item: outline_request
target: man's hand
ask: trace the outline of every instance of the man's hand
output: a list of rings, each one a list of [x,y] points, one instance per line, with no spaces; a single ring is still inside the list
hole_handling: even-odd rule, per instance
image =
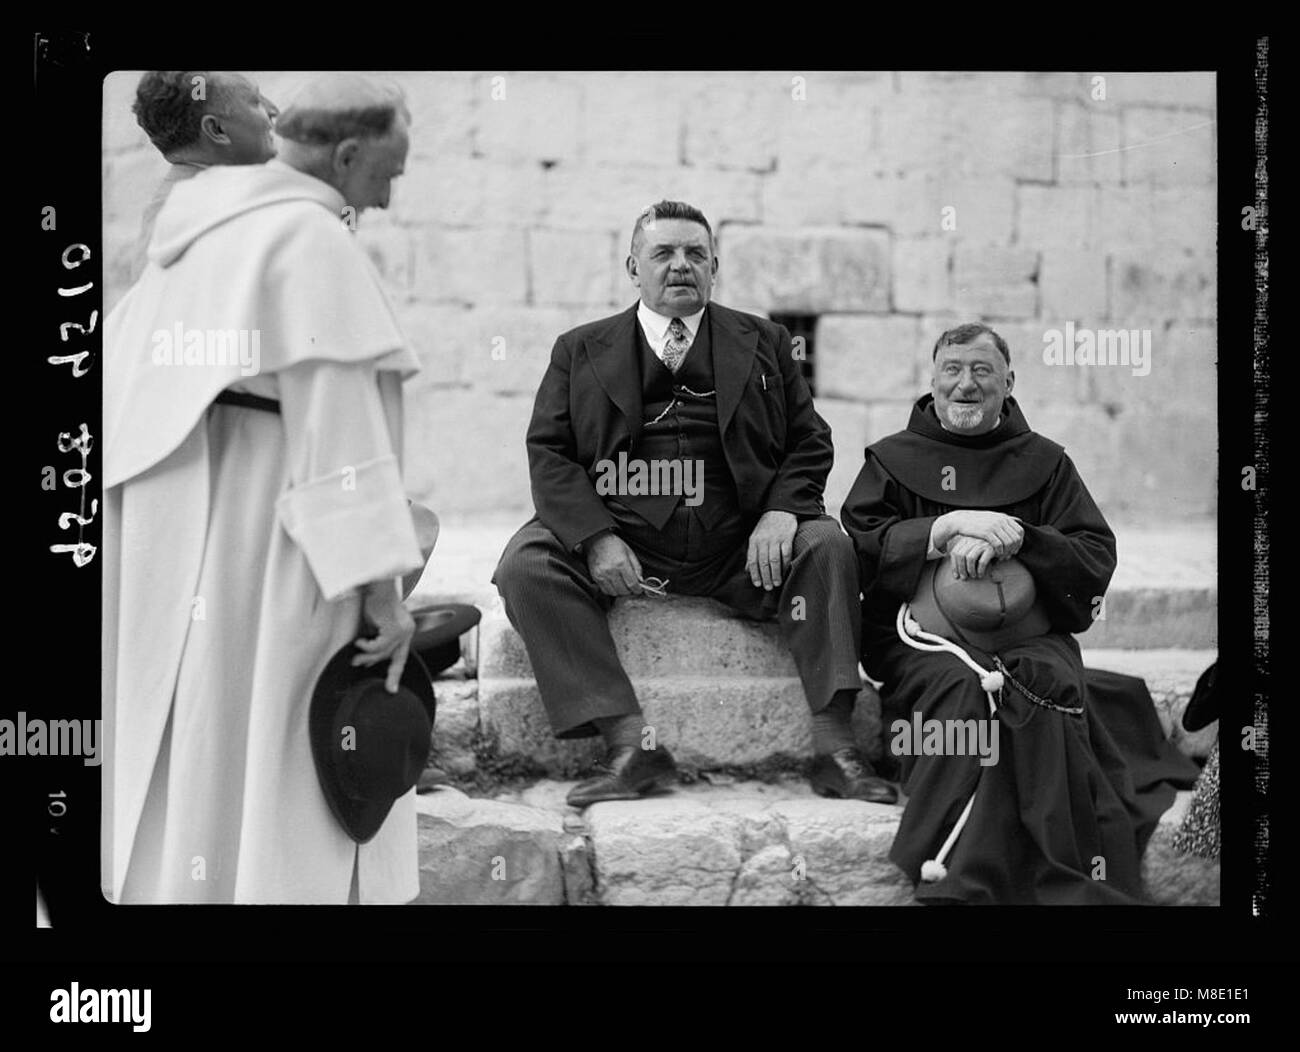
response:
[[[978,578],[982,579],[989,565],[994,561],[996,554],[993,546],[983,540],[965,535],[958,535],[947,544],[947,553],[952,565],[954,577],[961,579]]]
[[[353,658],[353,666],[374,665],[389,658],[385,685],[388,692],[395,693],[398,688],[415,630],[415,623],[409,611],[402,605],[395,580],[384,580],[364,585],[362,610],[364,617],[378,629],[378,635],[370,639],[358,639],[355,645],[365,653]]]
[[[615,597],[641,594],[640,580],[642,576],[642,568],[634,552],[622,539],[612,532],[604,532],[586,544],[589,574],[604,594]]]
[[[936,547],[946,551],[952,538],[961,535],[983,541],[992,547],[995,555],[1000,558],[1007,558],[1017,553],[1023,543],[1024,531],[1020,522],[1010,516],[997,512],[977,510],[957,510],[938,517],[934,530]]]
[[[796,516],[788,512],[770,509],[761,516],[748,541],[746,568],[755,587],[761,587],[769,591],[781,585],[784,572],[788,569],[792,559],[793,543],[798,523]]]

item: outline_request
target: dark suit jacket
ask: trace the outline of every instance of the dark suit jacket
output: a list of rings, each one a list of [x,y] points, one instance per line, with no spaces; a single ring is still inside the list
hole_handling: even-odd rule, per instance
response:
[[[527,438],[532,493],[538,517],[569,550],[616,523],[595,489],[596,464],[626,450],[633,458],[643,422],[636,304],[622,313],[572,329],[559,337],[537,394]],[[710,302],[701,321],[711,327],[717,410],[726,459],[737,488],[742,513],[755,518],[766,510],[785,510],[803,519],[824,514],[823,490],[833,459],[830,426],[816,413],[787,329],[770,321]]]

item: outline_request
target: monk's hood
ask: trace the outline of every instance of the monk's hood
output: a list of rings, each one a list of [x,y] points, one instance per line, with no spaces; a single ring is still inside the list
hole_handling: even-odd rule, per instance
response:
[[[180,447],[221,390],[310,361],[362,364],[408,377],[419,370],[419,359],[402,332],[375,267],[341,219],[344,197],[325,183],[272,160],[267,165],[210,168],[174,186],[158,216],[145,270],[104,321],[104,484],[107,489],[144,473]]]
[[[315,201],[339,216],[345,204],[343,196],[325,182],[300,172],[277,160],[260,165],[213,166],[174,186],[158,215],[148,250],[148,259],[165,268],[179,260],[195,241],[234,218],[264,207],[291,201]]]

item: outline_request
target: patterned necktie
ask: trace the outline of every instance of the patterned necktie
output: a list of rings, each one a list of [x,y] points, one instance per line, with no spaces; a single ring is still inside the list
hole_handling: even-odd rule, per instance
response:
[[[664,344],[662,358],[663,363],[671,372],[676,373],[690,346],[690,337],[688,331],[680,318],[673,318],[668,326],[666,339]]]

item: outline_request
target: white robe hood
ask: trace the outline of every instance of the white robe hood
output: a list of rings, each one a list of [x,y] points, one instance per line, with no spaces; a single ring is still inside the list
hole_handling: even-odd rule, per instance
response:
[[[266,165],[213,167],[174,187],[158,216],[143,275],[106,319],[104,389],[104,486],[113,487],[149,469],[179,447],[220,391],[255,374],[268,374],[309,359],[355,362],[374,360],[377,369],[398,371],[404,378],[419,370],[418,358],[404,339],[373,265],[340,219],[344,197],[326,183],[273,160]]]

